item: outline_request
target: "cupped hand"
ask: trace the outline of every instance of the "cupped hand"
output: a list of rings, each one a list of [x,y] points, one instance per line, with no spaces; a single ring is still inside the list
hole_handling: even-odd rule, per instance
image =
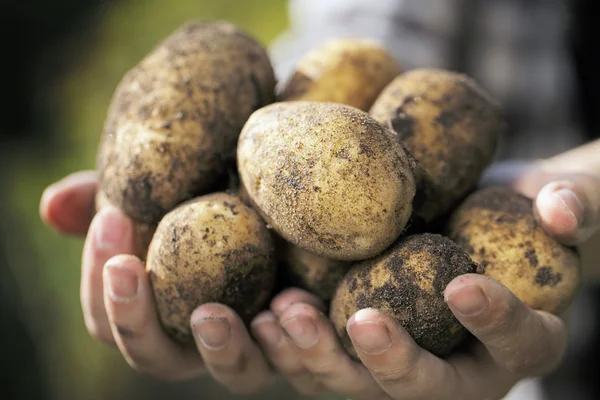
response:
[[[375,309],[360,310],[348,320],[347,330],[361,362],[349,357],[343,349],[330,322],[323,313],[323,306],[313,295],[295,289],[282,292],[272,303],[271,310],[253,325],[253,331],[271,362],[302,394],[314,394],[324,390],[330,390],[352,399],[499,399],[505,396],[517,382],[527,377],[540,376],[551,372],[561,361],[566,345],[566,328],[560,317],[528,308],[500,283],[482,275],[470,274],[455,278],[447,287],[444,294],[446,302],[456,317],[477,339],[467,347],[446,359],[441,359],[419,347],[398,323]],[[528,165],[504,164],[486,174],[488,184],[510,184],[517,190],[534,199],[534,212],[544,229],[564,244],[579,245],[600,230],[600,179],[595,175],[582,172],[551,172]]]
[[[156,378],[167,380],[186,380],[208,373],[234,393],[251,393],[260,391],[268,386],[274,379],[273,371],[252,339],[240,318],[229,308],[221,304],[206,304],[194,310],[190,322],[197,348],[185,348],[172,340],[164,332],[159,322],[154,306],[150,282],[142,262],[134,256],[133,222],[116,208],[105,207],[96,214],[94,210],[94,200],[98,185],[96,175],[92,172],[80,172],[69,176],[47,188],[42,197],[40,208],[41,217],[50,227],[63,234],[86,237],[83,251],[80,294],[85,324],[90,334],[99,341],[117,346],[128,363],[137,370]]]

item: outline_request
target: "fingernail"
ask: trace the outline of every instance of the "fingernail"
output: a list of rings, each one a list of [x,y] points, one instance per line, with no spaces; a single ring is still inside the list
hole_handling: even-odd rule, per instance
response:
[[[282,322],[281,324],[286,333],[294,342],[297,346],[303,349],[309,348],[315,345],[318,339],[318,333],[315,325],[311,319],[306,317],[295,317]]]
[[[585,211],[583,205],[578,197],[575,192],[570,189],[566,188],[561,188],[552,194],[562,203],[564,207],[572,216],[576,222],[577,226],[581,225],[583,221]]]
[[[105,267],[106,273],[108,292],[111,299],[116,302],[125,303],[132,301],[138,295],[139,282],[137,274],[131,270],[117,266],[107,264]]]
[[[362,352],[372,355],[378,355],[383,353],[391,347],[392,343],[391,337],[387,326],[382,322],[377,320],[378,315],[372,310],[365,309],[358,311],[350,321],[349,328],[350,334],[352,339]]]
[[[226,347],[230,339],[230,326],[226,319],[218,318],[211,318],[198,321],[193,324],[193,329],[196,336],[202,346],[209,350],[221,350]]]
[[[123,216],[116,210],[110,208],[106,208],[99,212],[102,213],[100,222],[95,236],[96,246],[100,249],[110,250],[116,247],[126,239],[127,231],[128,227],[123,224]]]
[[[275,350],[281,346],[283,337],[280,328],[274,315],[268,314],[256,318],[251,324],[251,326],[255,332],[258,340],[265,346],[270,349]]]
[[[463,286],[446,294],[446,302],[455,310],[463,316],[474,316],[484,311],[488,304],[487,298],[479,287],[474,285]]]

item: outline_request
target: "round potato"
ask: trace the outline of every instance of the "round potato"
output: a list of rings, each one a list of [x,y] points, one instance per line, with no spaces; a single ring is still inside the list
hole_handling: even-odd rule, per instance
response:
[[[170,36],[124,76],[118,86],[111,102],[97,159],[101,187],[109,200],[137,222],[146,223],[157,223],[163,215],[185,200],[209,192],[218,182],[226,180],[226,168],[234,162],[237,139],[241,128],[253,111],[274,100],[275,78],[267,53],[258,42],[228,22],[189,22]]]
[[[477,266],[461,248],[449,239],[437,234],[425,233],[403,237],[387,250],[376,258],[364,261],[354,266],[343,279],[336,291],[331,304],[330,317],[341,340],[350,355],[357,358],[356,352],[346,331],[346,323],[354,313],[365,308],[375,308],[397,320],[407,331],[419,346],[441,357],[449,355],[467,336],[467,330],[458,322],[445,302],[443,293],[447,285],[457,276],[476,271]]]
[[[401,73],[401,66],[394,57],[378,44],[370,40],[358,38],[342,37],[328,40],[320,46],[307,53],[299,62],[295,71],[281,91],[278,100],[285,101],[301,100],[310,101],[321,101],[345,104],[367,111],[385,86]]]
[[[484,170],[493,159],[499,138],[506,126],[499,107],[489,95],[471,79],[462,74],[436,69],[417,69],[402,74],[384,89],[370,110],[371,116],[397,133],[406,147],[414,156],[421,170],[417,175],[418,187],[414,207],[416,216],[428,222],[445,214],[475,186]]]
[[[365,113],[355,108],[335,103],[298,101],[273,104],[255,112],[249,119],[240,136],[238,147],[238,166],[241,180],[253,204],[267,222],[286,240],[314,254],[331,259],[348,261],[369,258],[383,251],[402,233],[412,212],[412,203],[415,193],[415,183],[412,171],[412,162],[395,136]]]
[[[181,205],[170,212],[161,220],[149,248],[146,267],[150,275],[159,316],[168,333],[182,342],[191,342],[190,317],[193,310],[204,303],[215,302],[227,305],[235,310],[247,324],[254,315],[262,309],[268,300],[274,285],[276,272],[274,248],[270,234],[256,212],[244,204],[238,197],[224,193],[216,193],[197,198]]]
[[[157,226],[156,224],[148,224],[132,221],[133,231],[133,238],[134,254],[143,261],[146,259],[148,248]],[[111,204],[102,191],[98,191],[95,198],[95,211],[97,212],[102,208]]]
[[[314,294],[325,302],[328,302],[332,297],[338,284],[350,268],[352,264],[351,262],[333,260],[321,257],[311,253],[283,240],[277,243],[277,252],[283,266],[289,278],[290,283],[294,286],[302,288]]]
[[[576,251],[561,244],[546,233],[536,222],[533,211],[533,201],[506,187],[490,187],[476,192],[469,196],[452,215],[448,224],[447,234],[463,248],[479,264],[483,273],[504,285],[529,307],[557,314],[565,310],[571,303],[580,283],[580,261]]]

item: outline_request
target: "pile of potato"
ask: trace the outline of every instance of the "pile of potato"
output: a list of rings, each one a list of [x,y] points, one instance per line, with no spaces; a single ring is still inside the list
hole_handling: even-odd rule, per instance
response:
[[[503,186],[476,190],[481,173],[493,160],[497,143],[506,127],[499,107],[481,87],[465,75],[437,69],[421,69],[403,72],[397,61],[380,46],[363,39],[343,38],[331,40],[305,55],[286,84],[278,86],[267,52],[256,40],[228,22],[189,22],[166,39],[126,75],[117,88],[109,110],[97,161],[101,182],[96,207],[112,203],[136,222],[136,251],[146,264],[154,291],[157,310],[165,329],[182,343],[191,340],[189,318],[193,309],[206,302],[222,302],[235,310],[247,321],[267,306],[270,298],[285,285],[302,286],[330,303],[330,317],[349,353],[355,355],[344,327],[350,316],[360,308],[375,307],[397,319],[422,347],[442,357],[451,353],[467,335],[444,302],[443,289],[456,275],[480,272],[500,281],[533,308],[559,313],[569,305],[579,284],[579,261],[575,251],[554,241],[536,224],[531,201]]]

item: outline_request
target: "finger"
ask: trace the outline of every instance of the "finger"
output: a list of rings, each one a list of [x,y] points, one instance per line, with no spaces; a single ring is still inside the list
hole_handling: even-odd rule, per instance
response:
[[[155,309],[149,280],[143,265],[139,259],[130,255],[120,255],[109,259],[104,269],[104,278],[106,282],[104,293],[104,300],[111,329],[117,344],[128,363],[138,371],[156,378],[170,381],[187,379],[198,376],[205,371],[200,355],[192,349],[182,347],[170,339],[160,325]]]
[[[86,326],[91,335],[101,341],[112,344],[114,340],[108,319],[104,303],[103,275],[102,271],[105,264],[111,257],[120,254],[131,254],[133,250],[133,230],[131,222],[118,210],[112,207],[107,207],[98,213],[92,222],[83,248],[80,293],[82,309]]]
[[[566,330],[562,321],[557,317],[548,313],[530,309],[515,297],[506,287],[491,279],[482,275],[468,274],[454,279],[445,289],[445,298],[450,308],[458,320],[485,346],[495,363],[514,374],[521,377],[543,374],[555,368],[561,360],[566,347]]]
[[[388,398],[365,368],[351,359],[343,349],[333,328],[330,321],[315,307],[302,303],[292,305],[283,312],[280,321],[289,344],[295,349],[305,368],[329,390],[356,400],[363,399]]]
[[[369,309],[358,310],[349,320],[347,324],[347,331],[359,357],[383,390],[393,398],[402,399],[452,399],[461,398],[459,381],[456,371],[451,365],[418,346],[412,338],[396,321],[374,309]]]
[[[545,230],[562,242],[568,245],[576,245],[584,242],[600,229],[600,179],[590,175],[579,174],[562,177],[558,180],[545,184],[536,197],[535,206],[536,216]]]
[[[251,339],[241,319],[234,311],[222,304],[212,303],[200,306],[192,313],[191,322],[196,343],[206,366],[215,380],[227,387],[231,392],[239,394],[248,394],[262,391],[274,382],[274,374],[258,347]]]
[[[252,322],[251,327],[252,333],[259,343],[265,355],[270,362],[286,379],[294,388],[297,392],[305,396],[314,396],[324,391],[324,388],[303,365],[302,361],[296,353],[295,349],[287,341],[274,313],[266,311],[258,315]]]
[[[87,231],[94,214],[94,201],[98,183],[95,171],[84,171],[70,175],[58,182],[48,187],[42,195],[40,203],[40,215],[43,221],[60,232],[67,234],[83,236]]]
[[[322,300],[313,294],[298,288],[288,288],[279,293],[272,301],[270,307],[271,311],[277,316],[279,316],[288,308],[292,305],[298,303],[304,303],[312,306],[321,311],[325,311],[325,306]]]

